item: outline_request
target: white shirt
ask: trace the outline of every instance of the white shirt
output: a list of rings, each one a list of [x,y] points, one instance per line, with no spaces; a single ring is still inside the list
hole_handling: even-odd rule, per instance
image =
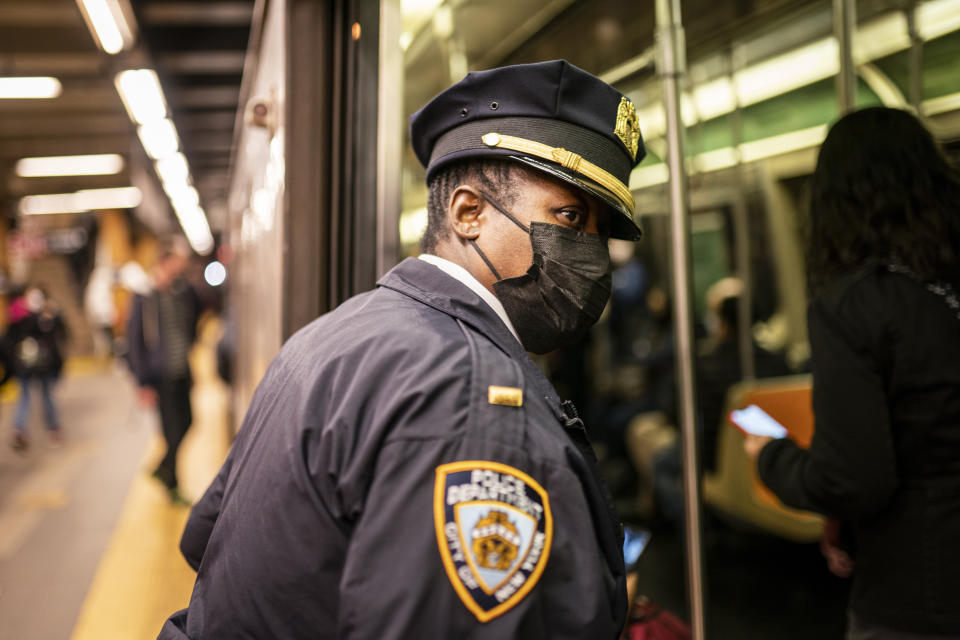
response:
[[[520,339],[503,306],[499,300],[462,266],[450,261],[431,254],[420,254],[419,259],[435,266],[474,291],[481,299],[489,305],[503,322],[519,343]]]

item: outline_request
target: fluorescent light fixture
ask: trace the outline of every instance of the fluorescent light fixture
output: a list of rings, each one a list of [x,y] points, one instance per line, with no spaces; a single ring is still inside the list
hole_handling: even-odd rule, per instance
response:
[[[839,71],[839,48],[835,38],[828,37],[742,69],[735,74],[732,81],[723,77],[692,87],[692,97],[699,120],[707,120],[733,111],[736,106],[735,95],[742,107],[754,104],[836,75]],[[864,70],[865,64],[909,48],[910,44],[905,15],[902,11],[894,11],[858,26],[853,43],[854,59],[859,67],[858,71],[869,83],[872,79],[870,69]],[[918,6],[918,29],[922,37],[927,40],[960,30],[960,0],[931,0]],[[662,103],[653,103],[637,109],[645,139],[659,138],[667,129]],[[684,98],[683,119],[688,126],[696,123]],[[884,98],[884,102],[895,99],[892,94]],[[870,83],[876,92],[875,82]]]
[[[681,94],[681,116],[683,121],[686,126],[690,126],[694,124],[698,121],[698,117],[693,97],[688,93],[685,92]]]
[[[133,39],[132,32],[123,15],[121,8],[116,0],[76,0],[86,22],[98,45],[108,54],[116,54],[131,44]]]
[[[142,197],[140,190],[136,187],[113,188],[81,190],[73,193],[34,195],[23,197],[20,202],[20,212],[25,215],[57,214],[62,213],[79,213],[93,210],[133,208],[140,204]]]
[[[662,102],[657,102],[637,110],[638,120],[641,124],[641,131],[645,140],[658,137],[666,131],[666,118],[665,109]]]
[[[179,183],[185,183],[189,181],[189,166],[183,153],[177,152],[167,157],[157,161],[155,166],[157,173],[160,177],[162,182],[174,184]]]
[[[183,180],[179,180],[163,181],[161,184],[171,203],[190,187],[189,179],[185,179]]]
[[[185,185],[173,192],[168,192],[173,208],[177,211],[189,211],[199,207],[199,195],[195,187]]]
[[[180,224],[194,250],[202,255],[213,249],[214,241],[196,189],[190,185],[189,165],[184,154],[179,151],[180,145],[175,126],[167,116],[168,112],[162,89],[156,74],[152,69],[134,69],[121,72],[115,78],[115,86],[131,119],[138,124],[138,134],[146,154],[155,161],[155,168]]]
[[[201,207],[197,207],[186,209],[175,209],[175,212],[187,238],[193,249],[200,254],[205,254],[212,250],[214,243],[213,238],[208,225],[205,213]]]
[[[49,99],[58,97],[62,91],[62,86],[58,79],[51,77],[37,76],[39,77],[0,77],[0,99]]]
[[[697,172],[701,173],[719,170],[737,165],[739,161],[739,155],[737,149],[730,147],[725,147],[699,154],[693,158],[693,166]]]
[[[661,163],[635,169],[630,173],[629,185],[630,189],[634,190],[665,183],[669,180],[669,170],[665,163]]]
[[[825,139],[828,128],[827,124],[740,144],[737,148],[726,147],[702,153],[687,159],[688,170],[691,174],[711,172],[735,166],[741,162],[750,162],[781,154],[817,146]],[[664,162],[635,169],[630,176],[630,189],[635,190],[666,183],[669,179],[669,170]]]
[[[151,69],[124,70],[115,77],[115,86],[131,119],[138,124],[145,124],[161,120],[166,117],[167,111],[163,93],[155,71]]]
[[[742,162],[749,162],[802,149],[816,146],[822,143],[826,136],[828,125],[824,124],[809,128],[745,143],[739,145]]]
[[[923,101],[922,106],[923,114],[927,116],[937,115],[946,112],[960,109],[960,92]]]
[[[925,40],[933,39],[960,29],[960,0],[934,0],[918,5],[918,29],[921,37]]]
[[[911,46],[907,25],[906,15],[902,12],[896,11],[882,16],[858,27],[853,42],[853,53],[854,61],[858,64],[879,59],[900,51],[907,49]]]
[[[740,104],[747,106],[836,75],[839,70],[839,49],[837,41],[834,37],[828,37],[745,69],[735,74],[734,80]]]
[[[697,112],[701,120],[707,120],[733,111],[736,107],[734,89],[732,81],[729,77],[725,76],[693,87],[693,98]]]
[[[138,129],[138,134],[144,149],[151,159],[158,160],[173,156],[179,149],[179,143],[175,127],[169,118],[142,124]]]
[[[69,176],[90,175],[111,175],[119,173],[124,167],[123,157],[117,154],[98,154],[93,155],[59,156],[24,158],[18,161],[16,165],[16,172],[19,177]]]

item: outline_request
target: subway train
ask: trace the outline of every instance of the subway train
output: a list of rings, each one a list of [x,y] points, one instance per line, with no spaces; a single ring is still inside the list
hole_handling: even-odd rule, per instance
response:
[[[645,234],[638,246],[615,248],[614,302],[585,346],[543,359],[558,388],[572,390],[599,424],[588,424],[608,465],[624,518],[654,527],[650,543],[638,562],[640,590],[682,616],[690,615],[682,524],[672,526],[649,505],[654,449],[674,438],[675,406],[653,393],[658,385],[673,389],[673,366],[652,365],[658,347],[672,355],[669,303],[678,285],[671,270],[666,118],[659,43],[665,36],[653,3],[572,0],[489,2],[383,2],[377,15],[351,23],[351,37],[360,44],[334,76],[310,82],[336,84],[334,99],[324,107],[283,104],[284,78],[301,80],[313,50],[283,58],[279,8],[268,6],[246,98],[281,115],[268,124],[246,119],[231,184],[229,236],[238,253],[232,292],[238,330],[237,408],[241,411],[280,341],[301,323],[363,289],[404,256],[414,255],[426,220],[424,172],[409,147],[406,120],[421,104],[470,70],[562,57],[615,85],[634,101],[648,156],[629,178]],[[808,441],[811,427],[803,240],[810,176],[828,127],[845,110],[839,98],[843,71],[853,65],[849,106],[893,106],[918,113],[954,160],[960,152],[960,4],[957,0],[829,2],[813,0],[722,2],[693,1],[682,4],[686,51],[681,107],[690,213],[691,283],[698,349],[709,345],[723,287],[734,288],[735,349],[740,361],[718,410],[700,409],[714,425],[704,430],[714,442],[698,444],[707,461],[702,472],[704,583],[708,638],[841,638],[845,624],[846,584],[828,573],[816,546],[824,523],[818,515],[786,509],[753,477],[725,412],[758,402]],[[333,113],[333,129],[305,134],[311,115]],[[321,185],[291,193],[283,188],[315,170]],[[352,181],[334,170],[330,179],[322,172],[338,162],[354,173]],[[333,152],[318,154],[304,147],[320,142],[333,144]],[[375,194],[357,188],[364,176],[378,181]],[[764,367],[758,354],[777,356],[783,367]],[[855,17],[845,26],[838,24],[838,5]]]

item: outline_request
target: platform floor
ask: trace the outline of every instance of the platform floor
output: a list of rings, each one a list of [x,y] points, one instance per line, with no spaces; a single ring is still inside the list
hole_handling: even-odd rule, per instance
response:
[[[189,509],[171,505],[162,486],[149,476],[163,450],[157,415],[136,405],[135,385],[121,364],[74,364],[56,390],[65,438],[61,447],[50,447],[38,407],[34,409],[29,430],[31,445],[25,452],[15,452],[8,446],[16,391],[4,393],[0,419],[0,640],[116,639],[155,638],[167,615],[187,604],[195,575],[176,549]],[[195,421],[180,450],[179,469],[182,490],[191,500],[200,496],[217,471],[228,450],[227,390],[216,377],[213,359],[216,326],[209,324],[191,358],[196,382],[192,396]]]

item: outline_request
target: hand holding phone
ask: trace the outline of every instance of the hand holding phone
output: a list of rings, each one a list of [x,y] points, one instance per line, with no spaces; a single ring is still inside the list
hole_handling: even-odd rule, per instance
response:
[[[630,526],[624,526],[624,542],[623,546],[624,564],[628,571],[632,569],[649,542],[651,535],[649,531]]]
[[[787,429],[757,405],[751,405],[743,409],[731,411],[730,421],[746,434],[768,437],[779,439],[787,436]]]

